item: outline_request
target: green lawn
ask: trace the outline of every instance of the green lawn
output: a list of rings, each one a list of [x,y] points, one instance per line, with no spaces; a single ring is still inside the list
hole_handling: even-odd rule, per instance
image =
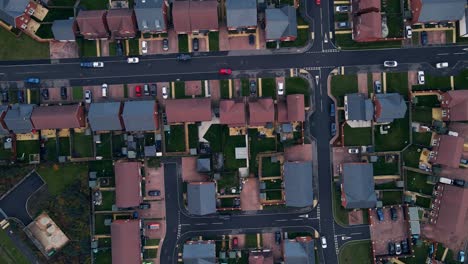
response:
[[[96,41],[94,40],[86,40],[81,37],[78,37],[76,40],[79,50],[80,57],[96,57],[97,55]]]
[[[2,45],[0,47],[0,60],[16,60],[39,59],[48,59],[50,55],[49,54],[49,43],[41,43],[34,40],[25,34],[21,34],[20,37],[16,37],[14,34],[0,26],[0,37]]]
[[[176,99],[191,98],[191,96],[186,96],[185,93],[185,82],[181,81],[176,81],[175,83],[174,81],[175,97]]]
[[[281,180],[272,180],[270,181],[264,181],[265,185],[265,188],[268,190],[281,190],[283,185],[283,181]]]
[[[427,181],[428,175],[423,174],[411,171],[406,171],[406,180],[407,190],[420,193],[422,194],[431,195],[433,190],[434,186],[433,184],[428,184]]]
[[[188,125],[189,141],[189,147],[192,148],[197,148],[198,146],[199,141],[198,132],[198,126],[194,124],[190,124]]]
[[[372,163],[373,165],[374,171],[374,175],[398,175],[398,162],[396,161],[387,163],[384,156],[379,156],[377,162]]]
[[[53,162],[57,161],[57,152],[58,154],[57,147],[57,140],[54,138],[50,138],[45,142],[46,156],[47,157],[45,157],[47,161],[51,161]]]
[[[218,181],[217,179],[218,190],[223,189],[221,188],[226,188],[228,189],[234,187],[239,187],[239,178],[236,173],[237,172],[226,172],[221,174],[221,177]]]
[[[333,213],[334,218],[338,223],[342,225],[347,226],[349,222],[348,218],[348,214],[349,210],[346,210],[341,204],[341,191],[337,190],[333,187],[332,186],[334,199],[333,202],[333,207],[334,215]]]
[[[310,32],[308,28],[304,29],[297,29],[297,37],[295,41],[282,42],[280,43],[280,47],[301,47],[306,45],[310,35]]]
[[[437,95],[426,95],[424,96],[415,96],[414,101],[416,106],[419,107],[421,106],[426,107],[438,107],[440,106],[440,102]]]
[[[398,72],[394,73],[387,73],[386,76],[386,92],[389,93],[399,93],[406,99],[404,100],[408,100],[408,95],[409,91],[408,86],[408,73],[406,72]]]
[[[274,138],[263,138],[259,135],[257,130],[255,129],[250,129],[248,130],[249,138],[250,161],[250,172],[256,174],[258,173],[258,164],[256,158],[259,153],[270,151],[276,151],[276,139]]]
[[[179,52],[181,53],[188,52],[188,35],[184,34],[179,34],[178,37],[178,42]]]
[[[249,80],[247,79],[241,79],[241,96],[249,96],[250,94],[249,84]]]
[[[270,97],[274,99],[276,99],[276,80],[273,78],[263,78],[262,81],[262,97]]]
[[[53,166],[47,165],[40,165],[37,171],[45,181],[47,184],[49,192],[53,195],[57,195],[61,193],[65,190],[67,186],[79,179],[88,178],[88,167],[86,163],[67,163],[65,164],[57,164]]]
[[[112,154],[111,143],[112,138],[110,133],[103,133],[105,134],[100,134],[100,138],[101,142],[102,143],[96,144],[96,156],[100,156],[104,158],[105,159],[110,159]]]
[[[345,124],[344,129],[344,145],[347,146],[354,146],[371,145],[372,143],[372,131],[371,127],[357,128],[352,128],[347,124]]]
[[[114,177],[114,170],[113,161],[111,160],[100,160],[96,161],[92,161],[88,162],[89,167],[89,171],[92,171],[97,172],[97,177]]]
[[[7,235],[6,231],[2,229],[1,231],[0,229],[0,259],[2,263],[7,264],[26,264],[30,263],[29,261],[15,245],[9,236]]]
[[[401,12],[401,8],[400,1],[389,1],[385,3],[387,4],[386,5],[382,5],[382,11],[385,12],[387,19],[387,24],[389,32],[388,38],[399,38],[404,36],[403,31],[403,16]]]
[[[219,51],[219,32],[210,32],[209,35],[209,50],[212,51]]]
[[[102,204],[99,206],[95,206],[95,210],[98,211],[108,211],[112,210],[112,205],[115,204],[115,192],[113,191],[101,191],[102,195]]]
[[[72,156],[75,157],[93,157],[93,139],[92,135],[86,135],[83,133],[74,133],[72,136]]]
[[[30,89],[30,103],[33,104],[39,104],[39,90],[37,89]]]
[[[382,200],[384,206],[388,205],[392,205],[401,204],[402,202],[402,195],[403,195],[402,191],[383,191],[383,195]]]
[[[455,89],[459,90],[460,89],[468,89],[468,69],[465,69],[461,71],[460,74],[454,77],[454,83]]]
[[[425,77],[425,84],[423,85],[414,85],[411,90],[439,90],[446,91],[451,89],[450,78],[450,76],[434,76],[426,74]]]
[[[98,10],[107,9],[108,3],[108,1],[106,0],[81,0],[80,4],[81,6],[86,8],[86,10]]]
[[[8,91],[9,103],[12,104],[18,103],[18,90],[14,89],[9,89]]]
[[[350,34],[336,34],[335,37],[335,41],[337,46],[344,50],[361,49],[370,49],[393,48],[397,48],[401,47],[401,41],[392,41],[370,42],[356,42],[352,39],[352,35]]]
[[[375,188],[377,190],[396,189],[398,189],[397,185],[396,187],[396,182],[394,181],[390,181],[392,182],[388,182],[379,184],[376,183]],[[375,170],[374,168],[374,172],[375,174]]]
[[[74,3],[75,5],[76,0],[53,0],[53,2],[48,5],[51,6],[64,6],[73,7]]]
[[[412,109],[412,121],[430,125],[432,124],[432,108],[428,107],[416,107]]]
[[[352,242],[347,243],[340,249],[339,256],[339,264],[355,264],[357,263],[362,264],[369,264],[373,263],[371,251],[372,246],[370,240],[364,240],[366,241]]]
[[[166,132],[165,131],[166,148],[166,152],[182,152],[186,150],[185,147],[185,139],[184,132],[185,134],[185,129],[183,125],[171,125],[170,127],[170,131]]]
[[[13,157],[12,156],[13,153],[11,149],[6,149],[4,148],[4,144],[0,144],[0,160],[9,160]]]
[[[255,234],[246,234],[245,237],[245,247],[248,248],[257,248],[257,235]]]
[[[203,137],[205,139],[209,142],[213,152],[221,152],[222,150],[223,138],[225,135],[225,127],[221,125],[217,124],[212,124]]]
[[[283,198],[282,195],[282,191],[280,190],[267,190],[265,191],[266,195],[266,200],[281,200]]]
[[[295,94],[304,94],[306,97],[310,95],[310,89],[309,84],[307,80],[300,77],[289,77],[285,78],[285,91],[286,95]],[[274,83],[276,89],[276,82],[275,84]],[[307,99],[306,102],[308,101]]]
[[[357,75],[333,75],[331,81],[331,91],[332,95],[336,98],[338,106],[344,106],[344,96],[347,94],[353,93],[357,93],[358,91]]]
[[[83,100],[84,96],[83,87],[81,86],[74,86],[76,87],[72,87],[72,96],[73,100]]]
[[[432,137],[432,133],[430,132],[412,132],[413,134],[413,144],[416,144],[429,147],[430,145],[430,141]]]
[[[129,39],[128,43],[129,47],[129,56],[136,56],[140,55],[139,40],[138,38],[133,38],[135,39]]]
[[[415,145],[411,145],[403,152],[402,153],[403,161],[403,165],[406,166],[416,168],[420,167],[419,166],[419,160],[422,149],[423,148]]]
[[[145,249],[143,256],[146,259],[153,259],[157,257],[157,249]]]
[[[395,119],[390,125],[391,127],[388,133],[384,135],[380,134],[380,127],[378,126],[375,127],[375,143],[376,151],[399,151],[409,144],[409,135],[410,131],[409,116],[406,112],[406,117],[402,119]]]
[[[112,253],[110,249],[101,249],[97,252],[99,253],[94,253],[94,263],[105,264],[112,264]]]
[[[59,137],[59,155],[62,156],[70,156],[70,138],[68,137]]]
[[[146,245],[150,246],[154,246],[159,245],[160,241],[160,239],[147,239],[146,241]]]
[[[112,146],[113,156],[120,156],[121,154],[122,147],[126,146],[125,145],[125,143],[124,139],[123,134],[118,134],[120,135],[112,135]]]
[[[417,196],[415,205],[420,206],[424,208],[430,208],[431,200],[432,199],[428,198]]]
[[[112,219],[112,215],[104,214],[95,214],[95,233],[98,234],[110,234],[110,226],[106,226],[104,223],[105,219]]]
[[[281,169],[280,162],[278,161],[273,163],[272,161],[271,163],[271,157],[266,157],[262,158],[262,175],[263,177],[276,176],[280,176],[281,174]]]
[[[128,98],[128,85],[126,84],[124,84],[124,98]]]
[[[425,244],[419,245],[414,245],[413,248],[414,252],[414,257],[411,257],[403,258],[402,261],[407,264],[417,264],[426,263],[426,259],[428,255],[429,249],[429,244],[423,243]]]
[[[65,20],[69,18],[74,16],[74,12],[73,8],[49,8],[49,10],[46,16],[43,20],[43,22],[52,22],[56,20]],[[46,24],[42,25],[41,26],[41,27],[45,25],[48,25]],[[54,3],[57,1],[53,1]],[[71,7],[73,6],[72,4]]]
[[[221,99],[229,99],[229,80],[220,80],[220,89]]]
[[[26,162],[29,162],[29,155],[32,154],[39,154],[40,152],[40,144],[39,140],[25,140],[23,141],[18,141],[16,142],[16,146],[17,156],[18,160],[22,160]]]

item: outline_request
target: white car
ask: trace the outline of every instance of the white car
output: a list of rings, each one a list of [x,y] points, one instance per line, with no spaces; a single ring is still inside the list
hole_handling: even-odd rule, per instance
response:
[[[91,103],[92,99],[92,92],[90,90],[86,90],[85,93],[85,103]]]
[[[327,242],[325,237],[323,236],[322,235],[321,240],[322,248],[327,248]]]
[[[335,12],[342,13],[350,12],[349,11],[349,6],[345,5],[338,5],[340,6],[335,6]]]
[[[447,68],[448,66],[448,62],[441,62],[436,64],[436,68]]]
[[[104,67],[104,63],[102,62],[93,62],[93,67],[96,68],[103,68]]]
[[[349,154],[359,154],[359,149],[357,148],[349,148],[348,151]]]
[[[139,63],[139,58],[137,57],[129,57],[128,59],[127,57],[127,61],[130,65],[131,64]]]
[[[162,93],[163,99],[167,99],[168,97],[168,90],[166,86],[163,86],[162,89]]]
[[[283,95],[284,93],[284,84],[283,82],[279,82],[278,85],[278,92],[277,90],[278,95]]]
[[[425,84],[425,78],[424,71],[418,71],[418,84],[422,85]]]
[[[406,33],[406,37],[409,38],[413,37],[412,36],[412,29],[410,25],[407,25],[405,28]]]
[[[148,45],[147,41],[142,41],[141,46],[141,48],[142,54],[146,54],[148,51]]]
[[[107,97],[107,95],[108,85],[105,83],[103,83],[101,89],[102,97]]]
[[[398,65],[397,61],[384,61],[384,66],[387,67],[397,67]]]

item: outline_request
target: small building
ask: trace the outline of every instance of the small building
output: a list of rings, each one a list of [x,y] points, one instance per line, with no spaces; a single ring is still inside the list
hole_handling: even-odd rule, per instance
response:
[[[115,178],[116,206],[119,208],[127,208],[139,206],[142,201],[141,180],[141,162],[132,162],[120,161],[114,163]]]
[[[221,124],[225,124],[231,127],[244,127],[246,124],[246,116],[245,105],[244,101],[228,100],[221,100],[219,104],[219,108],[220,122]]]
[[[416,207],[409,207],[408,210],[409,216],[409,220],[411,235],[419,235],[421,234],[420,227],[420,222],[418,208]]]
[[[301,207],[312,206],[313,202],[312,163],[311,161],[305,161],[301,162],[284,162],[284,180],[286,204],[287,206],[296,207]]]
[[[144,33],[159,33],[167,31],[168,17],[167,19],[169,2],[165,0],[136,0],[134,10],[136,17],[139,30]]]
[[[29,0],[5,0],[0,2],[0,19],[4,21],[8,24],[16,28],[23,30],[27,28],[27,25],[36,10],[38,4],[36,2]]]
[[[187,193],[188,210],[190,214],[199,215],[206,215],[211,214],[216,212],[216,193],[215,186],[214,182],[193,182],[189,183],[188,182]]]
[[[257,26],[257,0],[227,0],[225,4],[226,8],[226,17],[228,30],[236,30],[255,29]]]
[[[211,121],[212,117],[211,100],[210,98],[196,98],[192,99],[182,99],[166,100],[166,108],[167,122],[171,124],[173,123],[196,122]]]
[[[210,173],[211,171],[211,159],[209,158],[198,158],[197,161],[197,171],[201,173]]]
[[[303,122],[305,121],[305,103],[303,94],[294,94],[292,95],[288,95],[286,101],[277,101],[277,121],[280,123]]]
[[[462,19],[465,13],[465,5],[467,4],[465,0],[412,0],[410,3],[410,7],[412,15],[412,23],[415,24],[435,23],[444,22],[454,22]]]
[[[31,116],[35,105],[29,104],[15,104],[10,107],[5,116],[3,120],[8,129],[9,130],[16,134],[29,133],[33,131],[33,125],[31,121]]]
[[[95,39],[107,39],[109,36],[109,30],[106,21],[106,16],[107,10],[83,10],[78,13],[76,19],[80,35],[81,35],[86,39],[94,40]]]
[[[297,37],[297,22],[296,9],[291,6],[284,6],[280,8],[270,8],[265,10],[265,17],[266,29],[265,27],[266,35],[266,41],[294,41]]]
[[[183,245],[183,256],[182,254],[183,263],[188,264],[213,264],[217,263],[216,260],[216,244],[212,241],[190,241]]]
[[[111,240],[112,264],[120,264],[141,263],[141,251],[140,224],[140,220],[132,219],[127,219],[125,220],[119,219],[113,221],[111,225]]]
[[[61,42],[73,42],[76,40],[75,33],[77,30],[77,26],[75,20],[72,18],[68,19],[62,20],[54,20],[53,24],[52,25],[52,32],[54,36],[54,39]]]
[[[400,94],[396,93],[387,93],[385,94],[376,94],[374,101],[374,120],[378,123],[389,123],[394,121],[394,119],[400,119],[405,117],[407,109],[407,106],[403,98]]]
[[[135,38],[137,31],[137,26],[136,17],[132,9],[121,8],[119,9],[110,9],[107,13],[106,17],[108,26],[110,33],[112,39],[120,39]]]
[[[362,208],[374,208],[377,203],[377,199],[375,191],[375,187],[373,171],[373,165],[370,163],[345,163],[342,165],[341,186],[341,203],[343,207],[347,209]]]
[[[355,93],[351,94],[346,94],[344,97],[345,119],[350,127],[371,127],[371,122],[373,118],[374,112],[374,108],[371,99],[367,99],[365,95],[360,93]]]
[[[197,33],[202,33],[212,31],[219,31],[218,12],[218,3],[216,0],[194,1],[187,1],[181,0],[179,1],[174,1],[172,9],[174,29],[178,34]]]
[[[315,264],[315,251],[314,240],[309,236],[305,237],[298,237],[294,240],[289,239],[285,239],[283,245],[283,255],[285,264],[299,264],[297,263],[306,264]]]
[[[431,142],[432,146],[432,150],[429,156],[429,162],[433,164],[437,164],[454,168],[458,168],[460,165],[460,161],[462,157],[464,146],[464,140],[462,137],[447,135],[439,135]]]
[[[92,130],[95,131],[117,131],[124,130],[125,126],[122,118],[123,106],[121,102],[106,102],[102,103],[91,103],[88,113],[88,121]]]
[[[153,100],[149,101],[128,101],[124,103],[124,107],[123,111],[122,116],[124,122],[125,130],[131,132],[153,131],[158,129],[157,108],[156,102]]]
[[[442,111],[442,117],[443,121],[468,121],[468,90],[451,90],[441,95],[440,99]]]
[[[249,125],[255,127],[261,126],[265,126],[269,123],[273,123],[275,120],[275,112],[274,103],[271,98],[260,98],[259,100],[248,102],[249,108]]]
[[[86,127],[86,123],[84,111],[84,107],[80,104],[74,105],[63,105],[41,106],[34,108],[31,116],[31,120],[35,129],[43,130],[44,129],[66,129]]]

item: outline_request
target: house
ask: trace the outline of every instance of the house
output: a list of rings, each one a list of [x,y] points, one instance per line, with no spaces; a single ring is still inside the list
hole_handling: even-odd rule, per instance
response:
[[[12,132],[16,134],[29,133],[33,131],[33,125],[31,121],[31,116],[33,111],[34,105],[30,104],[14,104],[8,110],[3,120],[8,129]]]
[[[407,106],[403,98],[400,94],[396,93],[388,93],[384,94],[376,94],[374,101],[374,118],[376,122],[381,123],[388,123],[393,122],[394,119],[400,119],[405,117],[407,109]]]
[[[265,20],[266,26],[265,30],[266,34],[266,41],[294,41],[297,37],[297,24],[296,9],[291,6],[284,6],[280,8],[270,8],[265,10]]]
[[[4,119],[6,115],[8,110],[8,106],[4,105],[0,105],[0,137],[3,136],[11,134],[7,127],[4,121]]]
[[[213,264],[217,263],[216,260],[216,248],[215,250],[216,244],[212,241],[190,241],[183,245],[183,254],[182,258],[184,264]]]
[[[458,168],[460,164],[460,160],[462,157],[464,145],[464,140],[462,137],[446,135],[438,135],[432,142],[432,150],[430,155],[429,162],[433,164],[437,164],[447,166],[453,168]]]
[[[75,37],[75,33],[77,30],[77,26],[75,20],[72,18],[68,19],[62,20],[55,20],[52,25],[52,30],[54,37],[55,40],[62,42],[73,42],[77,39]]]
[[[106,21],[106,16],[107,10],[83,10],[78,13],[76,19],[80,34],[86,39],[92,40],[97,39],[107,39],[109,36],[108,27]]]
[[[117,131],[124,130],[124,123],[122,118],[123,106],[121,102],[106,102],[102,103],[91,103],[88,113],[88,121],[92,130],[95,131]]]
[[[228,30],[232,30],[255,29],[257,26],[257,0],[227,0],[225,4],[226,8],[226,17]]]
[[[352,10],[354,14],[358,15],[363,13],[374,12],[380,12],[381,10],[381,1],[379,0],[353,0],[352,3]]]
[[[112,264],[134,264],[141,263],[141,248],[140,225],[140,220],[134,219],[117,219],[112,222],[111,227],[111,238]]]
[[[284,175],[285,197],[287,206],[296,207],[301,207],[312,206],[313,202],[312,174],[312,161],[305,161],[301,162],[284,162]]]
[[[190,214],[199,215],[206,215],[211,214],[216,212],[216,193],[215,186],[214,182],[192,182],[188,183],[187,192],[188,210]]]
[[[144,33],[159,33],[167,31],[168,17],[167,19],[169,2],[165,0],[137,0],[135,4],[134,10],[136,17],[139,30]]]
[[[202,33],[210,31],[216,31],[219,29],[218,16],[218,2],[215,0],[193,1],[177,0],[173,2],[172,11],[175,31],[179,34],[196,33]]]
[[[349,126],[354,127],[371,127],[371,122],[373,118],[374,112],[374,108],[371,99],[367,99],[365,94],[358,93],[351,94],[346,94],[344,98],[345,118]]]
[[[342,206],[347,209],[362,208],[375,208],[377,201],[377,199],[374,188],[375,186],[374,182],[373,167],[372,163],[344,163],[342,166],[342,174],[340,179],[341,183],[341,196]]]
[[[131,162],[121,161],[119,162],[115,162],[114,167],[115,174],[115,178],[116,206],[119,208],[127,208],[139,206],[142,201],[141,180],[141,162]]]
[[[382,39],[382,18],[380,12],[366,12],[368,13],[363,13],[359,15],[354,16],[353,21],[353,32],[352,37],[354,41],[359,42],[371,42],[376,41]]]
[[[153,100],[149,101],[128,101],[124,103],[124,107],[122,115],[122,118],[124,122],[125,130],[133,132],[140,131],[153,131],[158,129],[157,108],[156,102]]]
[[[220,118],[219,119],[221,124],[227,125],[231,127],[244,127],[246,124],[246,116],[245,105],[244,101],[228,100],[221,100],[219,104],[219,114]]]
[[[303,122],[305,121],[305,111],[304,94],[294,94],[292,95],[288,95],[286,101],[282,100],[277,102],[277,121],[280,123]]]
[[[84,111],[84,107],[80,104],[74,105],[63,105],[41,106],[34,108],[31,117],[31,121],[35,129],[65,129],[85,127],[86,123]]]
[[[267,249],[262,249],[264,250],[254,250],[250,251],[249,256],[248,263],[251,264],[274,264],[273,253],[271,250]]]
[[[210,98],[195,98],[193,99],[182,99],[166,100],[166,114],[168,123],[198,122],[207,121],[211,121],[212,117],[211,100]]]
[[[4,0],[0,2],[0,19],[4,21],[13,27],[20,29],[26,29],[28,23],[31,19],[31,17],[34,13],[38,5],[36,2],[29,0]]]
[[[452,90],[445,93],[441,95],[440,99],[442,111],[442,117],[443,121],[468,121],[468,90]]]
[[[249,125],[253,127],[264,126],[268,124],[272,124],[275,119],[275,114],[274,103],[271,98],[260,98],[259,100],[248,102],[249,108]]]
[[[137,26],[136,17],[132,9],[120,8],[122,9],[110,9],[107,13],[106,17],[108,26],[110,33],[112,39],[120,39],[135,38],[137,31]]]
[[[315,264],[315,255],[314,240],[309,236],[305,237],[298,237],[294,240],[290,239],[285,239],[283,243],[283,254],[285,264],[295,264],[299,263],[304,264]]]
[[[409,2],[412,15],[412,20],[410,21],[414,24],[434,23],[445,22],[454,22],[462,19],[465,14],[465,5],[468,3],[464,0],[413,0]]]

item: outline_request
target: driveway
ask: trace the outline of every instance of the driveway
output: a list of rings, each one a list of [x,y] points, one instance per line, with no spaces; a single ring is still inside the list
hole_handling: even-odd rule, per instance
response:
[[[164,168],[162,167],[157,168],[153,168],[146,166],[145,167],[146,174],[145,179],[145,188],[146,190],[145,199],[150,200],[163,200],[164,198],[165,193],[164,186]],[[157,197],[153,196],[148,196],[147,193],[151,190],[160,190],[161,194]]]
[[[27,210],[27,204],[30,197],[35,192],[46,183],[41,178],[35,171],[25,178],[6,194],[0,201],[0,207],[6,215],[10,218],[15,218],[19,220],[26,226],[33,221]]]

